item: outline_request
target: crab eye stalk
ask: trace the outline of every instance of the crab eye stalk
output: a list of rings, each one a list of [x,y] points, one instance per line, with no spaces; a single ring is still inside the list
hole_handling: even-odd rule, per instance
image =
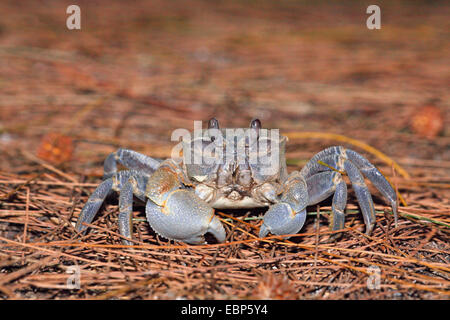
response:
[[[255,119],[252,120],[250,124],[250,128],[259,130],[260,128],[261,130],[261,122],[260,120],[255,118]]]
[[[262,122],[258,119],[256,118],[252,120],[250,124],[251,134],[251,138],[249,139],[254,139],[258,140],[260,135],[261,123]],[[249,140],[249,144],[253,144],[250,142]]]
[[[211,129],[219,129],[219,123],[217,119],[213,117],[213,118],[210,119],[208,123],[208,128]]]
[[[219,130],[219,123],[217,119],[213,117],[213,118],[210,119],[208,123],[208,129],[211,129]],[[213,136],[215,135],[211,136],[211,141],[214,142],[215,140],[215,136]],[[213,131],[215,130],[211,130]]]

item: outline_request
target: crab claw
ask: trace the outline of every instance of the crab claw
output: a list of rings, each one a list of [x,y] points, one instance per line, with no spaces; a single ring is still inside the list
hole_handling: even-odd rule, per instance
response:
[[[214,215],[214,211],[206,202],[202,200],[191,191],[186,189],[178,189],[169,193],[164,202],[159,206],[150,200],[146,203],[146,215],[149,223],[155,232],[168,239],[177,240],[192,244],[197,244],[204,243],[204,234],[210,233],[216,238],[218,242],[225,242],[226,234],[221,221]]]
[[[306,209],[296,213],[289,204],[283,202],[279,202],[270,207],[264,217],[262,225],[260,229],[259,236],[261,238],[265,237],[269,232],[275,235],[296,234],[302,227],[305,221],[306,217]]]

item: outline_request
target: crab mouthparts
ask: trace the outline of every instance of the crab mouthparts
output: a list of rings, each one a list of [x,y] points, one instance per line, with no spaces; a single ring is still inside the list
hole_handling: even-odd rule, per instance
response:
[[[234,190],[230,192],[227,196],[230,200],[235,200],[235,201],[239,200],[243,198],[243,194],[242,196],[238,191]]]

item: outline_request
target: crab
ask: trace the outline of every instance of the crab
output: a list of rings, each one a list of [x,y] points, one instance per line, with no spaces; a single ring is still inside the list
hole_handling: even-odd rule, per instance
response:
[[[183,141],[181,159],[173,157],[166,160],[155,159],[134,151],[121,148],[109,155],[104,162],[104,179],[91,195],[81,211],[75,229],[83,235],[108,195],[115,191],[119,193],[119,205],[118,226],[124,244],[133,245],[132,209],[134,197],[144,202],[147,221],[155,232],[164,238],[192,244],[205,243],[205,234],[209,233],[219,242],[226,241],[226,231],[213,209],[234,209],[267,207],[258,236],[264,238],[270,233],[274,235],[296,235],[304,225],[307,214],[306,208],[333,196],[329,227],[333,232],[344,228],[345,210],[347,199],[347,185],[343,178],[344,173],[348,176],[359,204],[366,228],[366,233],[370,235],[376,221],[373,199],[364,180],[365,176],[390,203],[397,223],[397,196],[391,185],[375,166],[359,153],[341,146],[334,146],[327,148],[313,156],[301,170],[288,173],[285,157],[286,136],[268,136],[261,127],[261,123],[257,118],[251,121],[249,128],[235,129],[233,137],[222,137],[230,129],[220,129],[218,121],[213,117],[208,123],[208,129],[202,129],[201,134],[188,141]],[[213,151],[208,161],[192,162],[192,157],[205,152],[208,148]],[[265,156],[273,156],[269,162],[257,161]],[[264,148],[256,147],[264,141],[271,146]],[[223,153],[227,156],[225,161],[216,161]],[[117,171],[118,163],[129,170]],[[230,148],[236,142],[241,150]]]

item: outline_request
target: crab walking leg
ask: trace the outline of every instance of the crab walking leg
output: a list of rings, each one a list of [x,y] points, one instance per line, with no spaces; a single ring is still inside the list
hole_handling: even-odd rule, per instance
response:
[[[364,181],[364,178],[357,168],[353,163],[349,161],[345,161],[344,164],[345,171],[346,171],[351,182],[361,209],[366,227],[366,234],[370,234],[375,224],[375,211],[373,201],[370,192],[367,187]]]
[[[101,206],[103,202],[112,189],[114,183],[112,178],[109,178],[101,183],[97,188],[91,195],[82,210],[78,218],[75,228],[78,231],[85,233],[87,226],[83,225],[85,223],[91,223],[96,214]]]
[[[384,197],[388,199],[393,210],[395,222],[397,225],[398,215],[398,206],[396,198],[396,193],[390,184],[377,168],[371,164],[368,160],[358,153],[352,150],[339,146],[335,146],[326,149],[316,154],[306,165],[301,171],[302,175],[307,178],[318,172],[332,170],[318,163],[321,161],[338,170],[345,170],[344,165],[345,163],[350,162],[369,179],[376,188]]]
[[[332,204],[332,214],[331,218],[330,225],[331,230],[335,231],[340,230],[344,228],[345,216],[345,209],[347,201],[347,187],[345,181],[341,180],[336,186],[336,189],[333,197]]]
[[[393,210],[395,222],[397,226],[398,217],[398,213],[397,196],[395,191],[391,185],[375,166],[373,165],[365,158],[363,156],[352,150],[346,149],[345,153],[350,161],[355,164],[359,171],[363,172],[363,175],[367,177],[380,192],[384,197],[388,199],[390,203]]]
[[[312,205],[318,203],[327,198],[334,193],[332,204],[332,212],[330,222],[330,229],[335,231],[338,230],[343,229],[345,218],[344,212],[347,200],[347,186],[340,173],[332,171],[326,171],[315,174],[306,180],[308,188],[308,196],[309,200],[308,205]]]
[[[308,201],[308,193],[305,179],[302,177],[298,171],[293,171],[288,177],[283,187],[284,191],[279,202],[269,207],[269,209],[264,216],[263,223],[259,233],[259,237],[265,237],[270,232],[275,235],[296,234],[302,227],[306,218],[306,208]]]
[[[308,194],[308,205],[313,205],[318,203],[326,199],[332,195],[335,191],[337,183],[342,180],[340,172],[328,171],[323,171],[315,174],[306,179]]]
[[[369,234],[373,228],[375,221],[375,212],[372,198],[370,192],[367,187],[364,181],[364,178],[355,165],[349,160],[343,157],[336,155],[328,156],[321,159],[321,161],[328,165],[337,169],[338,170],[346,172],[351,182],[360,206],[366,226],[366,233]],[[327,170],[332,170],[328,168],[319,164],[321,166]],[[317,168],[313,168],[315,169],[309,172],[315,172]],[[318,167],[317,170],[321,170]]]
[[[131,150],[120,148],[115,152],[111,153],[104,161],[104,179],[109,178],[117,172],[117,162],[129,169],[136,170],[140,170],[146,173],[150,174],[154,172],[160,165],[161,161]]]
[[[145,195],[148,199],[146,207],[146,214],[148,222],[157,233],[166,238],[196,244],[204,242],[204,234],[209,232],[214,235],[219,242],[225,241],[226,233],[220,221],[214,214],[214,209],[196,195],[193,189],[187,189],[179,179],[183,180],[179,175],[179,169],[171,160],[166,160],[154,173],[149,179],[145,191]]]
[[[133,196],[134,195],[144,201],[145,199],[144,192],[145,194],[145,186],[147,177],[143,176],[131,176],[128,181],[124,183],[120,190],[119,203],[119,214],[118,218],[119,230],[120,234],[127,238],[131,240],[122,239],[123,244],[128,245],[133,245],[132,238],[133,227],[132,218]]]
[[[132,232],[133,228],[132,217],[133,195],[133,185],[130,178],[125,184],[122,188],[120,192],[119,201],[119,215],[118,219],[119,229],[120,234],[127,238],[132,239]],[[133,245],[133,241],[122,239],[123,244],[128,245]]]
[[[304,166],[300,172],[306,179],[320,172],[328,171],[333,170],[321,164],[319,161],[326,163],[327,165],[338,170],[343,170],[342,166],[342,162],[347,159],[341,154],[337,148],[342,148],[340,147],[330,147],[318,153],[308,161],[308,163]]]
[[[82,210],[79,216],[76,224],[75,229],[83,233],[86,232],[87,226],[84,225],[84,223],[90,224],[94,218],[101,206],[107,196],[113,191],[119,191],[123,181],[127,181],[134,172],[132,171],[120,171],[111,177],[102,182],[91,195]]]

